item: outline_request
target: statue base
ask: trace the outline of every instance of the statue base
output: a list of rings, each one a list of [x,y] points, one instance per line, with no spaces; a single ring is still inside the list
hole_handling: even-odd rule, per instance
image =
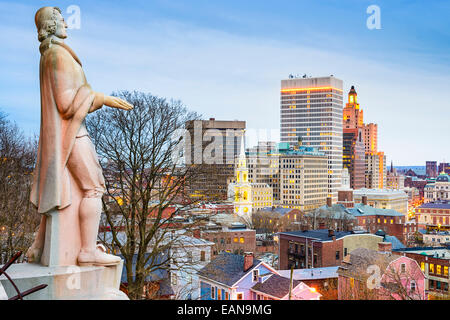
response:
[[[48,286],[23,298],[25,300],[128,300],[127,294],[119,290],[123,264],[123,260],[121,263],[115,266],[104,267],[100,266],[83,267],[77,266],[63,266],[51,267],[30,263],[24,263],[14,264],[9,267],[7,272],[21,292],[41,284],[47,284]],[[10,282],[3,274],[0,278],[0,288],[2,285],[9,299],[18,294]]]

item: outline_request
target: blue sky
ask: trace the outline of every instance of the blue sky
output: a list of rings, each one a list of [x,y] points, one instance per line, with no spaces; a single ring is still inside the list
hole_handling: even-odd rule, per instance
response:
[[[39,52],[34,20],[35,11],[45,5],[60,6],[67,20],[66,9],[72,4],[81,8],[81,28],[69,30],[66,42],[80,57],[88,80],[95,90],[107,93],[121,89],[145,91],[160,96],[182,100],[184,104],[208,118],[246,120],[248,129],[259,130],[261,139],[265,139],[264,132],[279,130],[279,96],[280,80],[287,78],[290,73],[317,76],[334,75],[344,81],[344,91],[355,85],[366,122],[379,123],[379,147],[395,165],[424,165],[426,160],[450,161],[450,89],[450,1],[366,1],[362,0],[296,1],[177,1],[4,1],[0,1],[0,109],[6,112],[29,134],[38,133],[40,112],[38,74]],[[374,4],[381,8],[381,30],[370,30],[366,27],[367,7]]]

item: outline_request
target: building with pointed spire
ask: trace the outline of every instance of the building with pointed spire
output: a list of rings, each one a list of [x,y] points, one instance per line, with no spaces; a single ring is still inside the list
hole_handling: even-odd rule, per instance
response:
[[[234,198],[233,204],[235,213],[246,221],[251,223],[252,219],[252,187],[248,179],[248,171],[244,145],[244,137],[242,137],[242,141],[240,151],[237,162],[235,170]]]
[[[365,155],[364,132],[363,113],[357,100],[357,94],[354,86],[352,86],[348,94],[348,101],[343,111],[343,168],[347,168],[350,178],[350,187],[353,189],[365,188]]]
[[[348,101],[343,111],[343,166],[348,169],[351,180],[351,186],[353,189],[366,188],[377,188],[382,189],[386,187],[386,174],[387,176],[386,158],[383,152],[377,150],[377,124],[371,123],[365,125],[363,117],[363,111],[357,99],[357,93],[354,86],[351,86],[348,96]]]
[[[343,111],[344,123],[343,122],[344,128],[351,129],[363,127],[363,110],[359,108],[361,107],[357,101],[357,93],[353,85],[348,94],[348,101]]]

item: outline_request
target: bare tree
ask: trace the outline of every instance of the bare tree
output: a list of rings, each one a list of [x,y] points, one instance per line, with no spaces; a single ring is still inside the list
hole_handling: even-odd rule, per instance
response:
[[[201,197],[191,197],[189,193],[191,184],[201,172],[203,166],[197,165],[185,166],[178,157],[184,145],[178,131],[183,128],[186,121],[199,118],[197,114],[190,112],[178,101],[170,101],[145,93],[124,91],[115,94],[134,105],[134,109],[125,113],[115,109],[108,109],[97,112],[88,118],[87,123],[104,171],[107,191],[103,199],[104,219],[108,232],[100,233],[102,242],[110,249],[123,256],[127,275],[127,291],[131,299],[142,299],[147,277],[158,270],[185,267],[184,261],[173,262],[171,248],[181,246],[180,234],[196,226],[200,221],[189,218],[189,210],[205,199]]]
[[[34,230],[39,223],[40,216],[32,205],[29,200],[32,180],[32,172],[35,160],[36,152],[36,139],[27,139],[17,125],[9,121],[3,113],[0,113],[0,264],[4,264],[8,260],[18,251],[26,251],[33,241],[33,234]]]

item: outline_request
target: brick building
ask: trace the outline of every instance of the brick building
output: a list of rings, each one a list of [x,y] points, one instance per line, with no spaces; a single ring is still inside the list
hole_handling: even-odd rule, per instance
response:
[[[351,231],[337,231],[322,229],[320,230],[310,230],[286,232],[279,233],[279,269],[289,269],[293,266],[296,268],[316,268],[338,266],[345,255],[359,247],[377,248],[378,242],[383,242],[383,237],[367,233]]]
[[[432,202],[423,204],[416,209],[416,219],[420,228],[426,229],[428,231],[436,230],[441,231],[450,231],[450,202],[446,201],[440,202]]]
[[[425,283],[425,289],[429,295],[438,296],[448,296],[450,293],[449,289],[450,279],[449,275],[450,261],[450,247],[416,247],[414,248],[406,248],[398,250],[391,250],[395,254],[405,256],[415,260],[419,265],[426,278]]]
[[[205,225],[205,229],[197,231],[194,236],[201,238],[208,241],[214,242],[215,244],[212,249],[212,255],[215,256],[222,252],[226,252],[243,255],[246,252],[256,252],[256,230],[248,229],[244,224],[238,223],[233,223],[227,227],[211,224]]]

